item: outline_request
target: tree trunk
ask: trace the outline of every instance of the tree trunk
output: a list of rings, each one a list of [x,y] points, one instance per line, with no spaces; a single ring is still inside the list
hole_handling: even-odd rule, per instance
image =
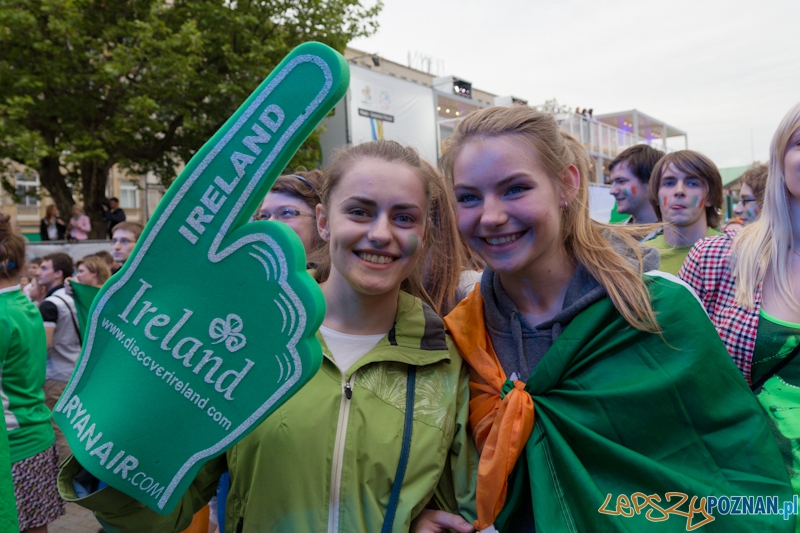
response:
[[[89,162],[81,165],[81,174],[82,192],[84,200],[84,209],[91,222],[92,229],[90,237],[97,239],[107,239],[107,223],[104,217],[103,204],[107,206],[106,189],[110,170],[114,163],[110,160],[99,163]]]
[[[62,174],[58,158],[54,157],[45,157],[40,160],[39,176],[43,187],[48,191],[54,202],[62,219],[66,224],[71,216],[71,210],[74,203],[72,192],[67,184],[64,174]]]

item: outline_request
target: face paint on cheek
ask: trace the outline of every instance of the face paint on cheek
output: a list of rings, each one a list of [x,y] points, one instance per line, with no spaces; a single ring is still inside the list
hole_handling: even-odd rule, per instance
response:
[[[691,207],[698,207],[703,202],[704,198],[694,195],[691,198]]]
[[[749,221],[753,221],[756,217],[757,216],[755,210],[748,208],[745,209],[745,214],[747,218]]]
[[[407,257],[413,256],[417,251],[420,244],[420,239],[416,235],[412,235],[409,237],[409,241],[404,253]]]
[[[668,202],[668,197],[666,196],[661,196],[661,203],[664,209],[665,207],[666,209]]]

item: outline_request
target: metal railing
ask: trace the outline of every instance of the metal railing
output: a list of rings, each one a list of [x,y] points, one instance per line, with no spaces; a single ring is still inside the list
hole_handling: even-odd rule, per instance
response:
[[[17,222],[39,222],[39,206],[33,205],[23,205],[20,204],[16,205],[17,217]]]
[[[676,151],[671,148],[667,148],[662,140],[650,142],[645,138],[636,135],[632,132],[624,130],[582,115],[549,106],[536,106],[539,110],[553,114],[562,129],[580,141],[591,155],[612,159],[629,147],[644,143],[649,144],[654,148],[667,152]]]

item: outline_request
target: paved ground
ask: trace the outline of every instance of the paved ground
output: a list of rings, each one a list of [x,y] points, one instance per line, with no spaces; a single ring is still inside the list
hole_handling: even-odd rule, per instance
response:
[[[48,533],[97,533],[100,529],[100,525],[94,517],[92,512],[81,507],[73,503],[67,503],[67,510],[66,514],[48,525]]]

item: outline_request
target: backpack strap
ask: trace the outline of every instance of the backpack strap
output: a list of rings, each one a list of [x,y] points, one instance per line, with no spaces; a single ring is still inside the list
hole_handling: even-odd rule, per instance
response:
[[[392,530],[400,494],[409,458],[413,426],[413,415],[415,399],[416,366],[409,364],[407,378],[407,389],[406,406],[401,453],[383,525],[380,533],[390,533]]]
[[[59,296],[55,294],[51,296],[62,301],[66,306],[73,324],[80,345],[82,346],[82,339],[76,317],[75,316],[71,308],[68,303],[64,299]]]

